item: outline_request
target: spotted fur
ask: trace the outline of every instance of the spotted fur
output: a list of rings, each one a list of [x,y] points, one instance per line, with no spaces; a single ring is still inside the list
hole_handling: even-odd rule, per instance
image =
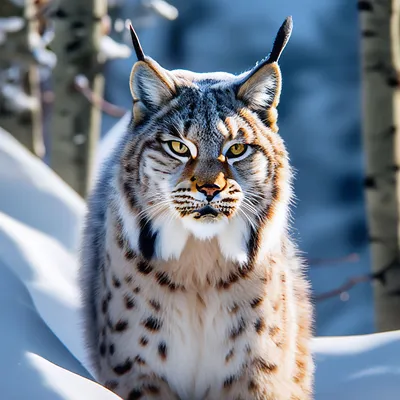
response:
[[[181,70],[167,71],[140,51],[131,75],[131,87],[134,103],[132,120],[126,133],[105,163],[89,200],[81,258],[81,274],[86,342],[97,379],[124,399],[203,400],[309,400],[312,395],[313,363],[309,346],[312,318],[308,286],[302,271],[302,262],[288,232],[288,216],[291,197],[291,171],[283,141],[277,131],[277,111],[281,87],[281,75],[277,62],[290,34],[292,20],[287,20],[281,28],[269,57],[250,71],[237,76],[225,73],[199,74]]]

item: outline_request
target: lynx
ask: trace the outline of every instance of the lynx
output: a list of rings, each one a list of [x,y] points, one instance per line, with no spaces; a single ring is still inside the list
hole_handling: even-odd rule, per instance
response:
[[[308,284],[303,273],[303,263],[289,233],[289,212],[292,174],[283,140],[278,134],[277,109],[281,91],[281,73],[277,62],[291,34],[292,20],[289,16],[280,28],[269,56],[249,71],[238,75],[219,72],[202,74],[181,70],[168,71],[144,53],[132,26],[131,34],[138,61],[134,64],[130,78],[133,106],[132,119],[124,135],[105,163],[89,199],[81,256],[81,291],[83,296],[85,337],[90,357],[99,382],[126,400],[306,400],[312,398],[313,362],[309,346],[312,324],[312,312]]]

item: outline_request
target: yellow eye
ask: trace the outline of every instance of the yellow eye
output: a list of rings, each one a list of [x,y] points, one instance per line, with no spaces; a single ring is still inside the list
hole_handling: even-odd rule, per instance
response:
[[[245,152],[247,149],[247,145],[240,143],[236,143],[230,147],[226,155],[229,158],[233,158],[238,157],[245,153]]]
[[[182,156],[190,156],[190,152],[187,146],[182,143],[183,142],[177,141],[169,141],[168,144],[169,148],[176,154]]]

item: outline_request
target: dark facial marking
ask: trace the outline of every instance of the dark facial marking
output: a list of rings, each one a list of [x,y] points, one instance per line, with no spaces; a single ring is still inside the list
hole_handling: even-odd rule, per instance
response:
[[[110,355],[114,355],[115,351],[115,347],[114,344],[110,344],[109,349],[109,353]]]
[[[135,287],[133,290],[134,293],[137,294],[139,293],[141,289],[139,288],[141,287]]]

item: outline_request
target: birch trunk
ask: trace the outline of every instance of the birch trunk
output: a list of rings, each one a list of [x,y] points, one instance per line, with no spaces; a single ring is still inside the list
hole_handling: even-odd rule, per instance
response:
[[[361,16],[362,40],[363,100],[363,135],[366,160],[366,174],[365,183],[373,272],[377,279],[374,280],[374,293],[377,331],[383,331],[400,329],[400,282],[399,243],[400,175],[400,95],[399,91],[400,63],[400,40],[399,0],[368,0],[358,2]]]
[[[18,71],[19,76],[13,84],[16,88],[20,86],[21,91],[25,92],[33,100],[29,109],[17,109],[9,104],[7,97],[0,96],[0,126],[11,133],[15,138],[37,156],[44,157],[44,149],[42,123],[42,113],[40,103],[41,96],[39,70],[33,59],[29,42],[29,35],[33,34],[38,32],[38,20],[34,16],[37,10],[33,0],[25,0],[25,8],[15,4],[10,0],[1,0],[0,13],[0,17],[5,18],[16,17],[25,18],[26,24],[21,30],[7,33],[6,41],[0,44],[0,73],[2,74],[1,85],[7,85],[8,83],[5,79],[6,71],[13,67],[14,71]]]
[[[103,93],[103,78],[101,72],[101,63],[99,59],[99,44],[101,36],[101,19],[106,13],[106,0],[59,0],[59,6],[54,14],[55,30],[55,36],[51,47],[57,57],[57,65],[53,72],[53,83],[55,98],[51,127],[51,142],[50,163],[53,170],[57,173],[76,191],[84,197],[87,192],[93,163],[94,151],[99,138],[101,115],[100,111],[89,103],[87,99],[74,88],[76,76],[87,78],[89,87],[95,96],[101,97]]]

